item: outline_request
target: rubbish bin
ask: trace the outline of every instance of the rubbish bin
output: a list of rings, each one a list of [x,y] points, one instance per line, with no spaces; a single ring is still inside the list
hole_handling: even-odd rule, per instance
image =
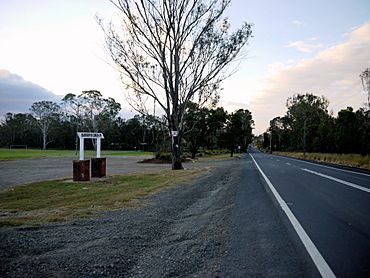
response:
[[[106,158],[91,158],[91,176],[94,177],[102,177],[106,176]]]
[[[73,181],[89,181],[90,179],[90,160],[73,160]]]

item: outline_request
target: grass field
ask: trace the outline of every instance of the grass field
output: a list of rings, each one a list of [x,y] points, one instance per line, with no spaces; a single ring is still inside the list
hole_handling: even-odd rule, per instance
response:
[[[68,157],[78,157],[79,153],[76,154],[75,150],[51,150],[29,149],[10,149],[0,148],[0,160],[4,160],[24,158],[50,157],[59,157],[63,156]],[[104,156],[137,156],[154,155],[150,152],[134,151],[105,151],[103,150],[101,154]],[[91,150],[87,150],[89,151],[85,151],[85,156],[90,157],[95,156],[95,151]]]
[[[370,170],[370,156],[368,155],[363,156],[359,154],[343,154],[321,153],[307,153],[305,154],[301,152],[274,152],[274,154],[280,155],[300,158],[317,161],[327,162],[342,165],[368,169]]]
[[[108,177],[99,181],[81,182],[75,182],[64,180],[59,180],[39,182],[21,186],[14,187],[0,193],[0,226],[14,226],[26,224],[34,225],[49,222],[68,220],[92,215],[99,211],[113,210],[129,206],[140,205],[140,202],[129,202],[131,201],[159,190],[182,182],[189,181],[207,171],[207,168],[197,169],[180,171],[164,170],[153,172],[146,172],[138,174],[131,174]]]

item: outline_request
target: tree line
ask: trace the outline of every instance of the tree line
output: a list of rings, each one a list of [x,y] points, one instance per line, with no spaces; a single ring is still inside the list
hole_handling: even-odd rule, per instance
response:
[[[348,107],[339,111],[336,118],[328,110],[329,101],[326,98],[307,93],[308,94],[298,94],[288,98],[286,103],[287,111],[285,115],[281,117],[276,117],[270,121],[270,125],[267,131],[263,135],[263,148],[275,151],[295,151],[312,152],[335,153],[353,153],[368,154],[370,150],[370,111],[360,107],[356,112],[352,107]]]
[[[77,95],[68,93],[59,104],[51,101],[41,101],[33,103],[30,109],[30,113],[7,113],[4,119],[0,124],[0,147],[7,147],[17,145],[25,145],[30,148],[76,149],[78,145],[77,131],[93,132],[102,132],[105,138],[102,142],[102,149],[123,150],[141,150],[157,152],[171,152],[171,134],[169,134],[165,116],[137,115],[130,119],[124,119],[119,116],[121,106],[112,98],[104,98],[100,92],[95,90],[89,90]],[[211,150],[228,149],[232,155],[235,150],[245,151],[252,138],[252,131],[253,121],[251,113],[247,110],[240,109],[230,114],[221,107],[215,108],[201,107],[191,101],[186,109],[184,124],[184,134],[180,143],[185,150],[194,158],[200,149]],[[94,148],[93,144],[87,141],[87,147]]]

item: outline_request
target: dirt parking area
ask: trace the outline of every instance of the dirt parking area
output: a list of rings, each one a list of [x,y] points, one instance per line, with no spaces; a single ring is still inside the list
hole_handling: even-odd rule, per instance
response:
[[[52,157],[48,158],[43,158],[21,159],[5,161],[0,161],[0,191],[9,187],[27,183],[52,179],[67,178],[73,178],[73,162],[74,158],[68,157]],[[113,157],[107,157],[107,175],[116,174],[123,174],[133,172],[137,172],[156,169],[169,168],[170,164],[152,164],[138,163],[138,162],[151,157],[149,156],[115,156]]]

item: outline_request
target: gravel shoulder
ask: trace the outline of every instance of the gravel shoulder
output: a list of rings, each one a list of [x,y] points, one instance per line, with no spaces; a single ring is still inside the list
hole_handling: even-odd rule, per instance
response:
[[[286,228],[277,213],[249,159],[249,158],[207,163],[212,169],[204,176],[189,184],[182,184],[159,192],[140,200],[147,205],[139,207],[101,213],[98,217],[35,227],[0,228],[0,277],[7,277],[232,277],[281,276],[296,277],[309,276],[306,272],[310,263],[299,256]]]

